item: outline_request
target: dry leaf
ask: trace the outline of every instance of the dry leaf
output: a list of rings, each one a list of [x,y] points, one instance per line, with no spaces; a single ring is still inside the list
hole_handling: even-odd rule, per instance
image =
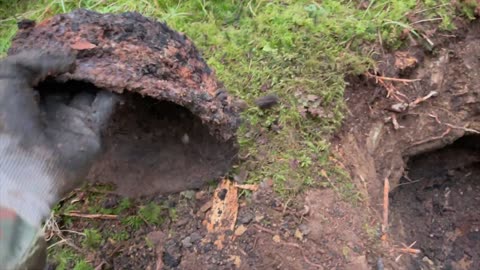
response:
[[[96,45],[84,40],[80,40],[74,43],[75,44],[70,45],[71,48],[77,50],[85,50],[92,49],[98,46],[96,46]]]
[[[411,56],[410,56],[408,52],[396,52],[395,55],[395,67],[396,67],[401,70],[403,70],[408,68],[413,67],[417,64],[418,60],[415,58]]]

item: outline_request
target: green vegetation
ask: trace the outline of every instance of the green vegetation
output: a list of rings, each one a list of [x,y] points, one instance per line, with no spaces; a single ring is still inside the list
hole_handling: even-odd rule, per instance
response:
[[[84,231],[85,237],[82,242],[83,246],[87,248],[94,249],[98,248],[102,243],[103,240],[102,237],[101,233],[97,230],[93,229],[85,229]]]
[[[159,205],[152,202],[151,202],[145,206],[143,206],[139,209],[138,213],[145,221],[151,225],[161,225],[163,222],[163,208]]]
[[[94,268],[87,262],[83,259],[81,259],[78,253],[67,247],[57,247],[49,252],[49,253],[57,264],[57,270],[66,270],[70,269],[77,270],[93,270]]]
[[[163,205],[154,203],[155,202],[151,202],[146,205],[140,206],[136,213],[132,215],[127,216],[120,221],[124,224],[129,227],[133,230],[138,230],[145,223],[151,226],[158,226],[162,225],[164,221],[166,216],[168,216],[173,219],[176,215],[175,208],[169,208]]]
[[[407,34],[422,41],[423,35],[420,27],[424,22],[437,23],[444,30],[453,29],[452,18],[459,11],[467,17],[473,17],[473,3],[454,7],[449,0],[384,0],[358,1],[326,0],[322,1],[290,0],[207,1],[203,0],[163,1],[103,0],[54,0],[22,1],[18,4],[7,0],[0,0],[2,6],[0,15],[1,27],[0,52],[5,52],[15,31],[15,18],[27,18],[40,20],[52,15],[81,7],[103,12],[137,11],[145,15],[167,22],[172,28],[186,33],[196,44],[232,94],[242,98],[252,106],[243,113],[245,123],[238,132],[243,155],[249,155],[250,159],[239,166],[246,166],[250,172],[248,182],[258,182],[269,178],[274,180],[276,190],[284,196],[297,192],[306,186],[322,184],[328,186],[333,182],[345,196],[355,196],[354,188],[349,184],[348,177],[337,174],[339,170],[330,163],[329,139],[342,122],[344,110],[343,95],[346,75],[363,73],[374,65],[371,58],[375,52],[371,43],[380,42],[386,47],[396,48],[402,45],[401,36]],[[277,93],[282,103],[270,111],[262,111],[253,106],[253,100],[267,93]],[[155,209],[146,207],[146,216],[152,215],[152,221],[158,222]],[[137,217],[129,217],[128,223],[133,227],[140,223]],[[320,170],[324,170],[331,181],[326,181]]]
[[[124,241],[128,239],[129,239],[129,235],[128,232],[122,230],[122,231],[117,232],[113,234],[112,234],[111,238],[116,241]]]

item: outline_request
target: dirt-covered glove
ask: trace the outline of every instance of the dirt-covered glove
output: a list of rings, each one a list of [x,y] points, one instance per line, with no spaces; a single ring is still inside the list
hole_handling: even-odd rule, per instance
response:
[[[83,91],[74,93],[65,89],[60,93],[47,93],[38,100],[32,87],[50,75],[67,72],[74,68],[74,57],[69,55],[28,51],[6,58],[0,62],[0,223],[14,222],[20,226],[20,231],[10,232],[0,231],[0,255],[1,265],[9,269],[20,262],[34,240],[37,231],[32,232],[31,228],[38,229],[43,221],[49,214],[53,205],[67,192],[78,186],[85,177],[101,149],[100,131],[112,113],[118,97],[110,92],[100,91],[96,93]],[[8,221],[7,215],[2,215],[2,211],[16,213],[15,221]],[[5,250],[9,240],[13,242],[10,250]],[[13,233],[23,234],[19,237],[12,236]],[[0,230],[6,226],[0,225]]]

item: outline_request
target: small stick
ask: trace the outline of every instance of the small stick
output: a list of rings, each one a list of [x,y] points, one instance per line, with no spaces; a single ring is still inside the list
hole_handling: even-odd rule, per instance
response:
[[[62,215],[72,217],[77,217],[91,219],[98,219],[113,220],[117,219],[118,216],[116,215],[102,214],[84,214],[71,212],[69,213],[65,213]]]
[[[421,81],[421,79],[405,79],[389,77],[375,75],[370,73],[368,73],[368,74],[376,79],[380,80],[393,81],[406,83],[418,81]]]
[[[383,208],[383,224],[382,229],[383,233],[382,240],[386,241],[387,239],[388,224],[389,206],[389,191],[390,187],[389,186],[389,182],[388,178],[385,178],[384,183],[384,189]]]
[[[426,96],[418,98],[416,100],[409,104],[409,107],[413,107],[429,99],[438,95],[438,92],[436,91],[430,91]]]
[[[340,194],[340,192],[336,186],[333,182],[328,176],[325,170],[322,169],[320,172],[320,173],[323,177],[327,179],[327,180],[334,190],[335,192],[336,190],[337,194]]]
[[[283,215],[284,217],[287,210],[289,202],[290,204],[291,199],[290,197],[286,202],[283,208],[282,215],[282,217]]]
[[[394,127],[395,131],[396,130],[403,128],[406,128],[403,126],[399,125],[399,123],[398,122],[395,114],[392,114],[391,120],[392,118],[392,123]]]
[[[400,248],[399,251],[407,254],[414,254],[414,255],[422,253],[421,252],[421,250],[412,248],[411,247],[407,247],[405,248]]]
[[[277,233],[269,229],[263,227],[257,224],[253,224],[254,228],[255,227],[261,231],[266,232],[272,235],[277,235]]]

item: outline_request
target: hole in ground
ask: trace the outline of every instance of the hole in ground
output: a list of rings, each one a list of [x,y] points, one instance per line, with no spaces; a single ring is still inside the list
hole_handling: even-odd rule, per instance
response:
[[[421,249],[422,253],[419,257],[407,259],[410,269],[480,269],[480,136],[465,136],[452,144],[442,149],[412,157],[408,163],[408,178],[403,178],[398,188],[391,193],[391,200],[392,222],[391,232],[399,235],[399,240],[408,245],[416,241],[415,248]],[[435,268],[428,265],[434,262]]]
[[[93,167],[88,177],[91,181],[116,184],[118,193],[127,196],[136,196],[171,193],[199,187],[206,183],[224,175],[229,169],[237,152],[234,140],[223,142],[210,135],[207,127],[202,124],[200,119],[185,108],[174,103],[156,100],[150,97],[143,97],[138,94],[127,92],[123,94],[124,102],[113,115],[111,120],[103,135],[105,154]],[[60,83],[49,81],[37,86],[41,96],[56,91],[99,91],[93,84],[76,81],[69,81],[65,83]]]

